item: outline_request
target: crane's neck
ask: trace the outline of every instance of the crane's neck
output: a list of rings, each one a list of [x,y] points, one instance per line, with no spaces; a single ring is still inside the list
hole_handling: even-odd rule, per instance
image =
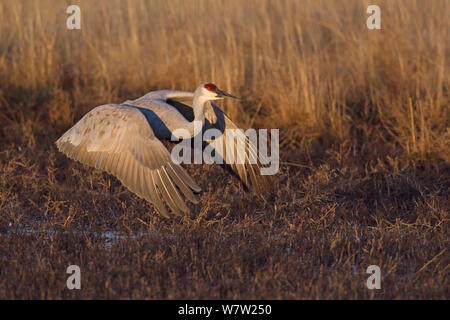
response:
[[[194,119],[190,124],[190,131],[192,134],[193,137],[201,131],[205,121],[205,115],[204,113],[206,104],[209,100],[207,96],[201,95],[194,95],[193,101]]]
[[[207,97],[203,95],[194,95],[193,102],[194,117],[194,121],[201,121],[203,124],[205,117],[204,112],[206,103],[209,101],[208,97]]]

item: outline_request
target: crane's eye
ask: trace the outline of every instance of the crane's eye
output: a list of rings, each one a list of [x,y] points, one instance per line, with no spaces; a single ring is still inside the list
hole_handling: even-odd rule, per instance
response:
[[[211,83],[208,83],[203,86],[208,90],[212,92],[216,92],[216,88],[217,89],[216,85],[215,85]]]

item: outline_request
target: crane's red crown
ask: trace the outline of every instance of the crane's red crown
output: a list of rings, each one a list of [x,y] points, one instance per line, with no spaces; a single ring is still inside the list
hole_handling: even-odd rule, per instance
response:
[[[217,86],[212,83],[208,83],[203,86],[208,90],[212,92],[216,92]]]

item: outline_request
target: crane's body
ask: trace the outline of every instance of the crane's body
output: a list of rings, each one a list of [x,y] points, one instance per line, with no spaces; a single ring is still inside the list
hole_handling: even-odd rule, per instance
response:
[[[226,128],[237,128],[212,101],[226,97],[237,98],[220,90],[214,84],[208,83],[200,86],[193,92],[163,90],[151,92],[135,100],[128,100],[123,103],[103,105],[95,108],[88,113],[56,142],[58,149],[69,157],[113,174],[130,190],[153,204],[162,215],[169,216],[166,206],[175,214],[189,211],[183,199],[196,203],[198,200],[194,192],[201,192],[200,188],[190,177],[180,165],[172,162],[170,154],[160,140],[170,140],[174,131],[183,129],[189,132],[189,137],[196,135],[199,128],[212,127],[219,129],[224,134],[209,143],[214,147],[216,142],[223,142]],[[256,171],[259,166],[248,162],[244,164],[233,164],[232,168],[246,185],[252,185],[260,192],[260,183],[263,188],[267,187],[267,180]],[[249,142],[248,152],[257,158],[256,147]],[[237,139],[247,139],[243,135],[237,134]],[[216,152],[225,152],[217,148]]]

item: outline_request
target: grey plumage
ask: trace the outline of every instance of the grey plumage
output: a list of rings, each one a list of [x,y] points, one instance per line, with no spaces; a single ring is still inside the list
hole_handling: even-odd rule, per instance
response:
[[[198,200],[194,192],[201,192],[200,188],[180,165],[173,163],[169,152],[161,140],[170,138],[171,131],[181,128],[191,129],[193,118],[204,121],[203,130],[213,127],[223,132],[222,136],[208,142],[214,147],[221,138],[225,140],[227,128],[237,129],[236,125],[210,100],[218,99],[202,84],[194,93],[181,91],[165,90],[151,92],[138,99],[118,104],[110,104],[97,107],[89,112],[56,141],[57,148],[69,157],[80,162],[108,172],[116,177],[132,192],[152,203],[161,214],[168,217],[170,212],[178,215],[189,210],[184,199],[197,204]],[[231,164],[232,168],[247,186],[253,186],[258,193],[268,187],[268,178],[259,174],[260,163],[253,164],[247,161],[243,164]],[[250,156],[258,157],[255,146],[246,142],[246,160]],[[246,139],[245,135],[237,133],[237,139]],[[216,149],[225,160],[227,155],[220,150]]]

